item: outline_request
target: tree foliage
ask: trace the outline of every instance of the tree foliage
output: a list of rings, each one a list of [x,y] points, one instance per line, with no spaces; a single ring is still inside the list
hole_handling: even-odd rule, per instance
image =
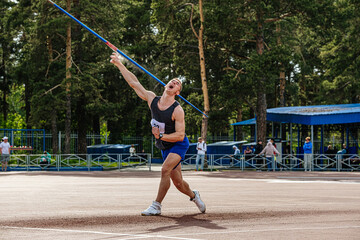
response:
[[[273,1],[214,0],[204,2],[204,52],[206,60],[206,75],[211,109],[207,135],[228,135],[231,122],[248,119],[263,114],[264,109],[278,106],[281,99],[279,73],[284,70],[285,79],[284,106],[351,103],[359,102],[359,55],[360,3],[354,0],[292,1],[279,0]],[[22,127],[41,128],[54,132],[64,130],[66,115],[66,82],[71,81],[71,101],[72,117],[71,128],[73,132],[110,132],[111,142],[119,142],[123,136],[151,136],[149,124],[151,116],[147,106],[123,80],[118,70],[109,63],[110,49],[98,39],[44,0],[25,0],[13,1],[5,0],[0,2],[0,63],[1,127],[13,126],[8,121],[23,121]],[[174,77],[183,79],[183,96],[200,109],[204,109],[200,71],[198,44],[190,24],[191,7],[190,3],[194,5],[193,25],[196,30],[200,27],[198,1],[172,0],[141,0],[107,1],[73,0],[71,13],[100,35],[111,42],[129,56],[164,82]],[[202,115],[182,102],[186,115],[186,131],[188,135],[200,135]],[[66,27],[68,21],[72,21],[72,57],[71,80],[65,80],[66,71],[65,67]],[[163,87],[138,69],[127,63],[144,86],[157,94],[161,94]],[[65,9],[66,0],[57,0],[57,4]]]

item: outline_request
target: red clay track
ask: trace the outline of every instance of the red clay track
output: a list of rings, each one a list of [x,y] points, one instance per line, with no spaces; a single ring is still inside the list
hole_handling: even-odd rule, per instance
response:
[[[0,173],[0,201],[2,207],[0,217],[0,239],[71,239],[209,239],[359,239],[360,233],[360,173],[314,172],[242,172],[234,171],[212,172],[183,172],[184,178],[192,188],[198,189],[207,206],[207,214],[201,214],[193,203],[172,186],[163,203],[162,215],[155,217],[140,217],[140,212],[146,208],[155,197],[159,181],[160,172],[117,172],[20,172]]]

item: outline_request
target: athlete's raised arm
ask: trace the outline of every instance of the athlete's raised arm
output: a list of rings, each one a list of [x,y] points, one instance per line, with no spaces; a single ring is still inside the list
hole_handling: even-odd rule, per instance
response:
[[[146,90],[141,84],[134,74],[129,71],[121,62],[118,54],[114,52],[110,57],[111,57],[111,61],[109,61],[118,67],[118,68],[129,85],[129,86],[133,88],[139,97],[146,101],[147,101],[149,106],[156,95],[151,91]]]

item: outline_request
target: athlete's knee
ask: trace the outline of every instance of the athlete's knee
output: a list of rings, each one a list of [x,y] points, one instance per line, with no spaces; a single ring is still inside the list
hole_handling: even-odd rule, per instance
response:
[[[163,166],[161,170],[161,174],[162,178],[164,176],[170,176],[172,169],[165,166]]]

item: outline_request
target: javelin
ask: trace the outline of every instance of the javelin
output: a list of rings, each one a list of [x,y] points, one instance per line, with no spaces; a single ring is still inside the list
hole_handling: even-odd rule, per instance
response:
[[[90,32],[101,40],[109,47],[116,52],[117,52],[123,56],[125,58],[131,62],[147,74],[151,77],[157,81],[162,85],[165,86],[166,84],[164,83],[155,76],[148,71],[140,65],[125,54],[121,51],[115,46],[108,41],[106,40],[95,32],[80,21],[66,11],[50,0],[47,0],[47,1],[60,10],[78,23]],[[180,95],[178,95],[179,97],[191,106],[201,113],[207,117],[209,117],[207,115],[188,101],[183,97]]]

